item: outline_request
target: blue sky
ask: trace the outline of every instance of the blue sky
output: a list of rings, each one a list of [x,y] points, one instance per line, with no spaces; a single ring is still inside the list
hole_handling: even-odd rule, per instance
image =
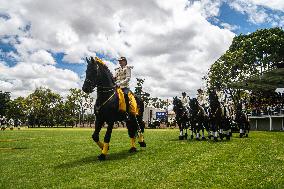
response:
[[[60,1],[52,0],[47,2],[41,1],[22,1],[12,4],[9,0],[4,0],[0,13],[0,71],[5,74],[0,75],[0,88],[18,94],[27,93],[40,85],[49,87],[59,92],[63,92],[72,87],[80,87],[84,78],[86,66],[84,58],[91,55],[104,59],[112,70],[117,66],[115,59],[121,56],[126,56],[130,63],[134,66],[133,77],[145,78],[145,88],[154,96],[170,96],[182,91],[186,91],[194,95],[197,88],[202,87],[202,78],[212,63],[228,49],[234,35],[253,33],[258,29],[284,26],[284,2],[279,0],[271,0],[271,4],[264,0],[257,1],[253,0],[208,0],[194,1],[184,10],[187,0],[178,0],[160,1],[156,0],[142,1],[135,1],[127,0],[123,3],[113,0],[106,2],[95,0],[96,8],[90,4],[65,0]],[[66,84],[65,88],[58,84],[50,84],[49,80],[55,80]],[[170,64],[173,60],[177,66],[173,69]],[[26,72],[31,72],[35,75],[27,76]],[[61,74],[70,74],[70,78]],[[23,92],[24,87],[29,88]],[[64,5],[64,9],[59,8]],[[132,82],[132,87],[136,84]],[[44,76],[45,72],[49,74]]]
[[[231,25],[235,25],[238,26],[238,29],[234,30],[234,33],[236,33],[236,35],[242,34],[246,34],[251,33],[257,30],[257,29],[261,29],[274,27],[271,22],[257,23],[252,23],[249,21],[248,14],[244,14],[235,10],[225,3],[223,3],[220,9],[220,15],[216,18],[222,22],[227,23]],[[284,15],[284,11],[274,10],[261,6],[261,7],[267,14],[272,15],[278,15],[283,17]],[[213,24],[215,24],[221,27],[218,23],[214,22],[209,19],[209,21]]]

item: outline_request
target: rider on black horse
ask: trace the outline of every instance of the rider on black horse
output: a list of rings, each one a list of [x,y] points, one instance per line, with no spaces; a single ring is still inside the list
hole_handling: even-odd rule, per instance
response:
[[[133,67],[127,65],[127,61],[125,57],[122,57],[118,59],[120,67],[119,67],[115,69],[115,73],[114,78],[117,86],[121,88],[124,94],[125,101],[126,105],[126,115],[127,121],[129,118],[129,99],[128,94],[130,90],[129,88],[129,84],[131,77],[131,70]]]

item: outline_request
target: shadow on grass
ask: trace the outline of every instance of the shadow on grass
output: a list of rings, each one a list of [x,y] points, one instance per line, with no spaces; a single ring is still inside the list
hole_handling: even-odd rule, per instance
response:
[[[55,166],[55,169],[64,169],[73,168],[79,166],[85,165],[87,164],[102,163],[106,162],[119,160],[123,159],[127,159],[127,158],[136,154],[140,152],[144,152],[142,151],[144,150],[138,151],[135,153],[129,153],[128,150],[124,150],[119,152],[113,153],[108,154],[105,161],[99,161],[97,157],[99,154],[86,157],[73,161],[61,164],[57,166]]]
[[[206,138],[206,140],[198,140],[194,139],[180,140],[178,138],[176,139],[171,139],[168,141],[173,142],[177,142],[184,143],[182,142],[195,143],[202,143],[206,142],[214,144],[221,143],[226,143],[232,141],[230,140],[225,140],[227,139],[221,140],[219,138],[217,142],[215,142],[215,141],[211,139],[211,140]]]
[[[13,148],[7,147],[0,147],[0,151],[7,151],[20,150],[24,150],[29,148],[26,147],[17,147]]]

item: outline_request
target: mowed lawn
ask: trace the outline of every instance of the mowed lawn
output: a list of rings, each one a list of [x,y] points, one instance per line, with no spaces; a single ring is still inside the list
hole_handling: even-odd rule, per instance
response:
[[[144,150],[139,149],[137,153],[133,154],[127,153],[130,146],[126,129],[114,129],[113,131],[108,159],[102,163],[97,160],[100,150],[93,142],[91,137],[93,129],[23,129],[12,131],[8,130],[0,132],[0,188],[103,188],[284,188],[284,132],[251,132],[249,138],[239,139],[235,133],[233,139],[225,142],[199,141],[177,141],[179,131],[175,129],[146,130],[145,136],[148,147]],[[102,139],[105,131],[104,129],[101,134]]]

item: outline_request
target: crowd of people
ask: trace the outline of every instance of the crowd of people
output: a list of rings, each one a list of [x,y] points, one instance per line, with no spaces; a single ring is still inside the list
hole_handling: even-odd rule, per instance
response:
[[[283,93],[277,92],[272,93],[270,92],[264,92],[260,93],[252,93],[248,101],[247,103],[246,101],[248,113],[252,115],[253,116],[270,115],[274,115],[283,114],[284,112],[284,91]]]

